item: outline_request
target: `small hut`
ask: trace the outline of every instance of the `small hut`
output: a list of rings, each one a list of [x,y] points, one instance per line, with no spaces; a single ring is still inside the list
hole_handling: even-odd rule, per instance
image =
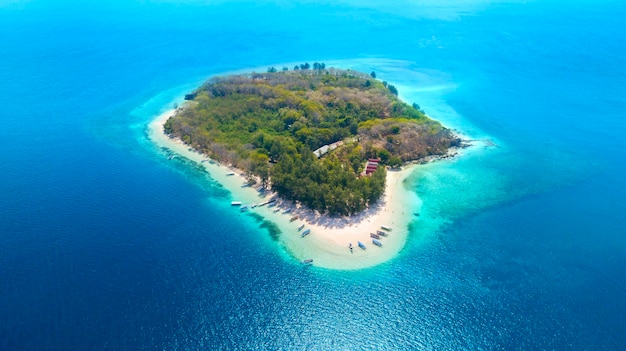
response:
[[[375,172],[379,164],[380,160],[381,159],[368,159],[365,169],[365,175],[368,176]]]

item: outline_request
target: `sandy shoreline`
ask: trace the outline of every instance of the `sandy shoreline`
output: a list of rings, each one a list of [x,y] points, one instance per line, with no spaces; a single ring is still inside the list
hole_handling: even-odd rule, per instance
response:
[[[389,260],[396,256],[406,243],[409,223],[414,219],[413,213],[419,210],[420,202],[413,191],[406,191],[404,181],[415,169],[416,165],[409,165],[398,171],[388,171],[384,196],[377,204],[357,216],[337,218],[319,215],[315,212],[304,208],[298,208],[289,202],[279,200],[272,206],[257,206],[249,210],[276,224],[281,231],[280,240],[296,260],[313,259],[316,266],[334,269],[357,269],[373,266]],[[237,170],[209,160],[207,156],[198,153],[177,139],[172,139],[164,133],[163,126],[169,117],[176,112],[172,109],[161,114],[148,124],[148,132],[150,139],[159,146],[168,148],[177,154],[203,165],[213,178],[231,192],[233,201],[240,201],[248,206],[265,202],[272,198],[272,193],[263,194],[252,187],[243,187],[245,180]],[[370,233],[380,230],[383,225],[393,228],[387,237],[381,237],[382,247],[373,245]],[[298,229],[301,224],[305,225],[303,230],[310,229],[310,234],[302,238]],[[360,249],[357,245],[358,240],[366,245],[366,250]],[[350,242],[354,247],[352,251],[347,248]],[[240,211],[234,205],[232,211]],[[295,215],[299,219],[290,221]]]

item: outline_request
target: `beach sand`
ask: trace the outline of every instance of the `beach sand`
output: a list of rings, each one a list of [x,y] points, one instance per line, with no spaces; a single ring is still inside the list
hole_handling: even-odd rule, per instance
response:
[[[415,219],[414,213],[419,211],[421,203],[414,191],[407,190],[405,186],[407,177],[416,169],[417,165],[408,165],[397,171],[388,169],[384,196],[378,203],[359,215],[339,218],[320,215],[313,211],[295,206],[293,203],[279,199],[270,206],[266,205],[250,208],[248,212],[253,212],[276,224],[281,231],[280,240],[292,256],[297,260],[313,259],[313,265],[333,269],[358,269],[378,265],[395,257],[405,245],[409,231],[409,223]],[[164,133],[163,126],[167,119],[176,112],[172,109],[161,114],[149,124],[148,133],[152,141],[162,147],[167,147],[177,154],[203,165],[213,178],[231,192],[233,201],[239,201],[249,206],[266,202],[275,197],[271,190],[263,194],[253,187],[244,187],[245,179],[238,170],[210,161],[208,157],[195,151],[178,139],[171,138]],[[369,234],[381,230],[381,226],[387,226],[391,228],[387,236],[381,237],[382,248],[373,244]],[[301,238],[301,232],[310,228],[310,234]],[[357,246],[358,240],[366,246],[365,251]],[[298,232],[298,227],[303,224],[304,228]],[[240,211],[234,205],[232,211]],[[354,249],[348,249],[351,242]],[[292,221],[294,215],[299,218]]]

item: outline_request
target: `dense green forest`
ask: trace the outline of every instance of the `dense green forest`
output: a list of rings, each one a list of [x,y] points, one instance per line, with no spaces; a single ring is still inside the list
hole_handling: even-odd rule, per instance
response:
[[[376,79],[374,71],[369,75],[354,71],[326,68],[324,64],[314,63],[313,68],[307,63],[290,70],[284,66],[281,71],[271,67],[268,72],[212,78],[191,94],[186,95],[187,102],[165,123],[165,133],[179,138],[192,147],[223,163],[229,164],[245,171],[251,180],[256,178],[265,186],[269,186],[281,196],[321,212],[336,215],[348,215],[360,212],[376,201],[383,194],[386,175],[385,167],[380,167],[370,176],[362,175],[368,158],[379,158],[382,165],[393,167],[428,156],[444,154],[450,146],[457,146],[460,142],[450,131],[437,122],[425,116],[416,103],[411,106],[399,100],[395,86]],[[318,157],[313,151],[337,141],[338,147]]]

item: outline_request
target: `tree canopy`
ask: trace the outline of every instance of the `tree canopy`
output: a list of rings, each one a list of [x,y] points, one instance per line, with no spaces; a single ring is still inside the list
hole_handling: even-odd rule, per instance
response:
[[[382,165],[398,166],[403,162],[416,160],[426,156],[445,153],[449,147],[458,143],[450,131],[437,122],[427,117],[420,110],[399,101],[395,87],[380,82],[369,75],[354,71],[333,69],[316,62],[312,67],[307,63],[295,66],[293,71],[270,68],[268,72],[213,78],[185,97],[188,101],[165,125],[166,133],[178,137],[194,148],[222,162],[235,166],[260,179],[264,186],[269,186],[281,196],[321,212],[336,215],[348,215],[360,212],[378,200],[384,191],[386,167],[380,167],[370,176],[362,175],[367,158],[379,158]],[[336,142],[342,145],[318,158],[312,151]]]

